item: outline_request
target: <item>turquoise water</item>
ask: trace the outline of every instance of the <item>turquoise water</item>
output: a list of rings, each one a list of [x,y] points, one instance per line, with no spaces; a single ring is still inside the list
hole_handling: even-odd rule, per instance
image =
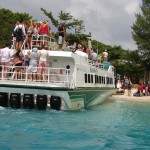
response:
[[[113,101],[108,101],[99,106],[92,108],[88,110],[72,111],[57,111],[51,110],[43,111],[35,110],[17,109],[4,108],[0,107],[0,150],[30,150],[34,149],[45,150],[97,150],[144,150],[150,149],[150,103],[131,102]]]

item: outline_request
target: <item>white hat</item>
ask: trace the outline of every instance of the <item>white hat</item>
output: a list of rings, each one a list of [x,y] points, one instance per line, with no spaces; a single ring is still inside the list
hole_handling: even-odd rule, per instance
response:
[[[38,21],[39,25],[40,24],[44,23],[42,21]]]

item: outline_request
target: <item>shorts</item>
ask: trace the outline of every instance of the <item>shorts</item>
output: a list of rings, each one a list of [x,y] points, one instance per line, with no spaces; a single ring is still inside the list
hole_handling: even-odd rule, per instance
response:
[[[24,38],[21,36],[17,36],[16,38],[16,42],[23,42]]]
[[[27,72],[29,72],[36,73],[37,71],[37,65],[36,64],[34,65],[29,65],[28,70],[27,68]]]
[[[43,39],[48,37],[48,35],[46,34],[41,34],[40,37],[41,38]]]
[[[22,63],[18,63],[14,66],[22,66]]]
[[[9,62],[1,62],[1,66],[2,65],[5,67],[9,67]]]
[[[64,41],[64,37],[60,36],[59,35],[58,44],[62,44],[63,46]]]
[[[15,66],[16,71],[17,70],[19,70],[24,69],[22,67],[22,63],[17,63]]]
[[[46,62],[44,61],[39,61],[38,70],[46,71]]]

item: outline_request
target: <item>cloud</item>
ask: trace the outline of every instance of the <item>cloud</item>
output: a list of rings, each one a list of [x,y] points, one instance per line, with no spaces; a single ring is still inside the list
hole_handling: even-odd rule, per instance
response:
[[[35,0],[37,1],[33,0],[28,1],[24,0],[12,0],[14,5],[10,5],[10,1],[8,0],[1,0],[1,6],[10,9],[14,11],[25,12],[26,12],[33,16],[34,19],[44,20],[47,19],[47,18],[40,9],[42,7],[48,11],[52,11],[56,18],[61,10],[69,12],[77,19],[83,20],[86,28],[86,33],[92,32],[92,38],[109,45],[121,45],[123,48],[128,49],[136,49],[136,47],[135,43],[132,38],[131,31],[131,27],[135,20],[135,13],[136,13],[140,10],[139,6],[142,0],[86,0]]]

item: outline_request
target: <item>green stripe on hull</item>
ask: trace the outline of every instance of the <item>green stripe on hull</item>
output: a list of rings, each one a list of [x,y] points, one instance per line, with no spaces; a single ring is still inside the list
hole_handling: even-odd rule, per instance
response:
[[[79,98],[81,101],[81,98],[84,102],[84,107],[89,107],[95,105],[96,105],[103,102],[111,93],[113,93],[114,90],[108,90],[104,89],[106,90],[82,90],[78,91],[80,90],[69,91],[68,93],[70,97],[71,102],[79,101]]]

